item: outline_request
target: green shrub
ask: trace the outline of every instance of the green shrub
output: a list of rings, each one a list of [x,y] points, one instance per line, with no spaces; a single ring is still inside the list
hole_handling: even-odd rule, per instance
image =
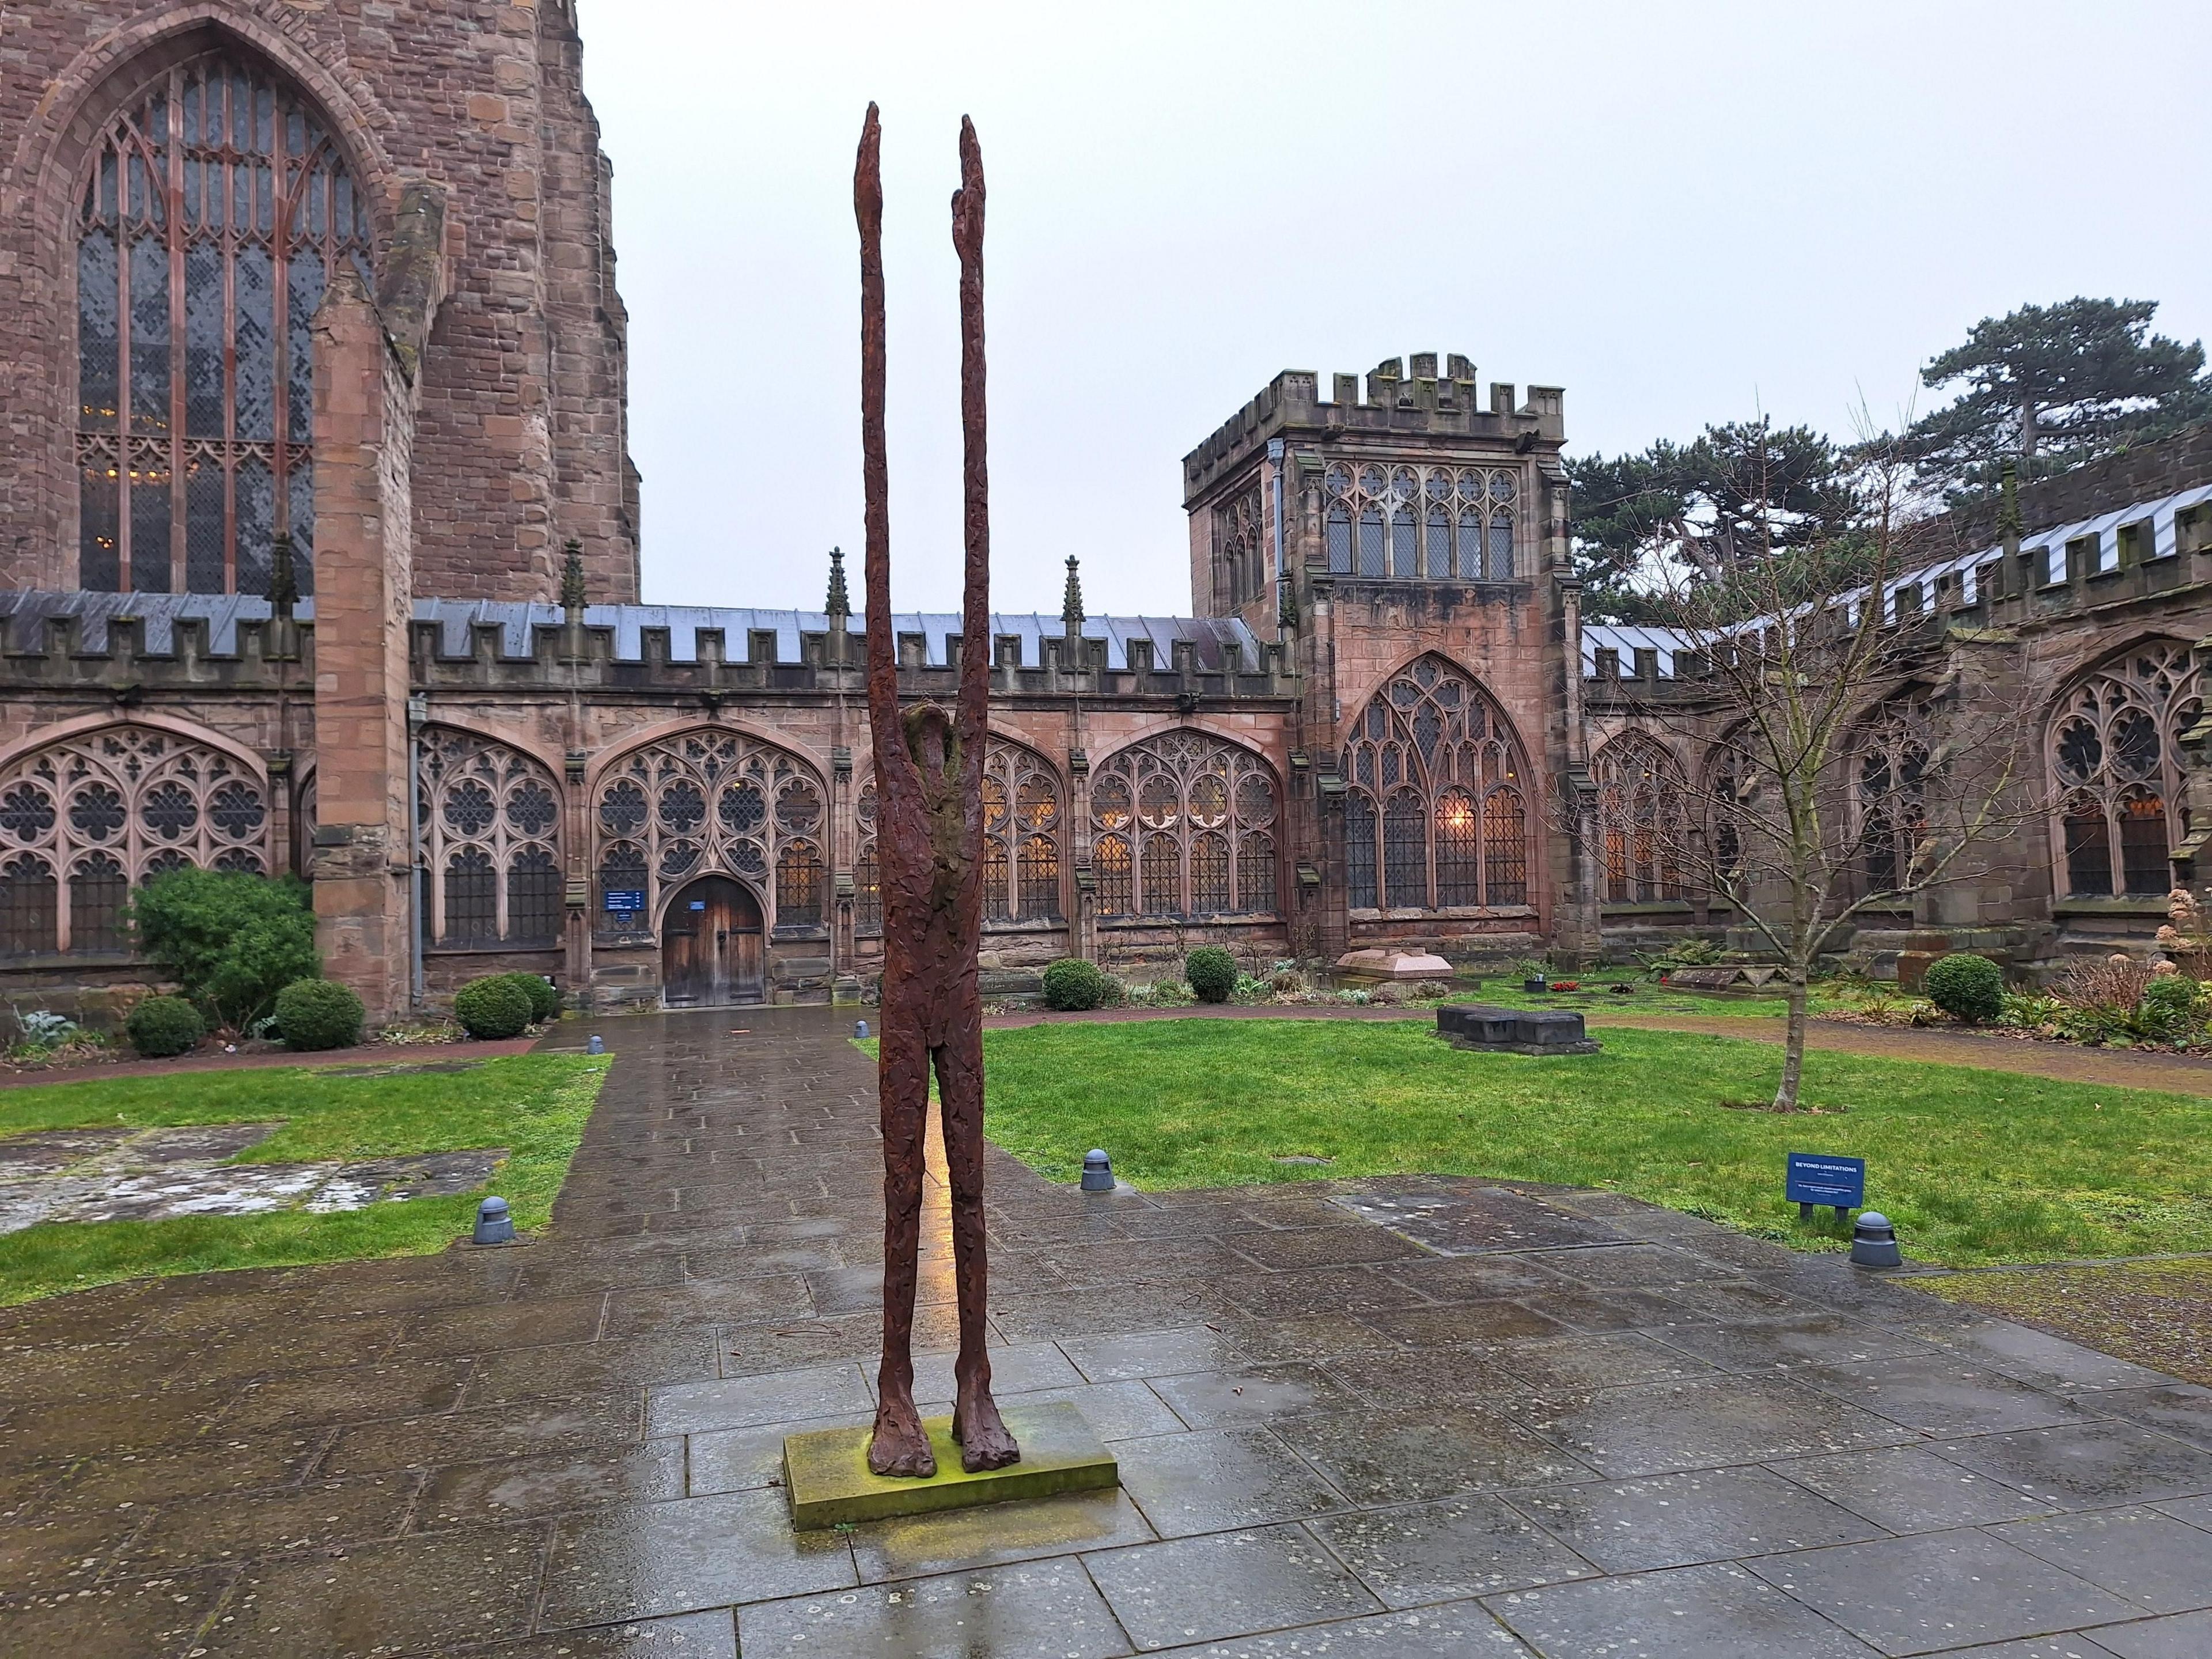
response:
[[[1184,963],[1184,976],[1198,1001],[1218,1004],[1228,1001],[1234,990],[1239,973],[1233,954],[1222,946],[1205,946],[1189,952]]]
[[[191,1002],[179,996],[153,996],[138,1002],[125,1018],[125,1031],[135,1050],[145,1058],[166,1058],[187,1053],[196,1048],[206,1034],[204,1023]]]
[[[530,1022],[538,1024],[556,1017],[560,1011],[561,1000],[558,989],[541,975],[516,971],[505,975],[521,989],[530,1002]]]
[[[1042,1000],[1048,1008],[1060,1011],[1089,1011],[1103,1006],[1106,994],[1106,975],[1095,963],[1074,957],[1053,961],[1043,971],[1042,978]]]
[[[520,1035],[530,1023],[531,1004],[527,994],[506,974],[475,979],[460,988],[454,1000],[455,1016],[470,1036],[479,1040],[501,1040]]]
[[[269,1012],[284,986],[319,974],[314,920],[306,884],[293,879],[189,868],[169,872],[139,890],[131,903],[132,922],[141,949],[181,987],[183,995],[222,1025],[240,1031]]]
[[[1996,963],[1981,956],[1964,952],[1947,955],[1928,967],[1922,986],[1927,996],[1940,1010],[1965,1023],[1978,1024],[1996,1020],[2002,1012],[2005,990],[2002,971]]]
[[[315,1051],[351,1047],[361,1041],[365,1012],[362,1000],[349,986],[320,978],[296,981],[277,994],[275,1012],[275,1027],[288,1046],[295,1050]]]
[[[2155,975],[2143,991],[2131,1024],[2136,1034],[2152,1042],[2179,1043],[2202,1030],[2203,1022],[2202,988],[2197,982],[2177,972]]]

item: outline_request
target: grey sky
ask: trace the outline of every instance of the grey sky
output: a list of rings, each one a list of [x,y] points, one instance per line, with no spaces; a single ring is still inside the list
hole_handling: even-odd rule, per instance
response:
[[[830,544],[859,551],[856,251],[849,175],[864,104],[884,112],[895,602],[902,609],[957,605],[957,298],[947,217],[959,115],[974,115],[987,156],[995,605],[1057,611],[1066,554],[1080,556],[1091,610],[1173,613],[1190,605],[1178,460],[1282,368],[1361,372],[1400,353],[1465,351],[1482,380],[1564,385],[1571,447],[1611,452],[1758,410],[1847,433],[1860,398],[1887,422],[1915,394],[1917,366],[1985,315],[2081,293],[2161,300],[2159,327],[2187,340],[2212,333],[2212,240],[2201,182],[2212,118],[2200,80],[2212,47],[2212,8],[2194,4],[1511,5],[1473,4],[736,5],[720,0],[582,0],[586,79],[616,168],[616,237],[631,325],[631,443],[643,476],[645,596],[651,601],[818,606]]]

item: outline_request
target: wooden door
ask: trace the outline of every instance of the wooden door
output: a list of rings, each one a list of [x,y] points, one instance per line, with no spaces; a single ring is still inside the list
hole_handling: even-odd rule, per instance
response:
[[[761,1000],[763,988],[763,916],[757,902],[742,884],[726,877],[708,876],[690,884],[673,898],[663,921],[664,999],[669,1006],[711,1006]]]

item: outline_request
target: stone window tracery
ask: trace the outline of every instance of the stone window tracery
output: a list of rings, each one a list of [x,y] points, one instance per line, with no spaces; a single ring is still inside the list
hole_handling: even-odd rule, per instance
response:
[[[557,787],[548,769],[513,746],[456,729],[430,725],[422,733],[416,807],[425,882],[423,924],[426,940],[451,948],[551,945],[560,938],[564,890],[558,854],[560,812]]]
[[[1091,859],[1097,912],[1101,916],[1188,917],[1222,915],[1273,915],[1278,910],[1275,830],[1279,797],[1272,771],[1259,756],[1218,737],[1185,729],[1146,739],[1116,752],[1096,770],[1091,790]]]
[[[877,842],[878,795],[872,781],[861,788],[856,805],[858,839],[854,870],[854,927],[856,933],[875,935],[881,933],[883,923],[881,878]]]
[[[1930,726],[1928,707],[1923,699],[1908,696],[1889,699],[1869,720],[1854,745],[1852,770],[1862,880],[1869,894],[1896,890],[1913,881],[1918,874],[1917,858],[1926,831]]]
[[[1216,509],[1217,556],[1226,576],[1227,597],[1230,605],[1242,605],[1261,595],[1267,583],[1267,520],[1262,492],[1256,483]]]
[[[1060,889],[1061,794],[1058,775],[1042,757],[1025,746],[988,738],[981,788],[985,837],[983,916],[986,921],[1060,921],[1063,918]]]
[[[1528,903],[1529,855],[1525,768],[1520,745],[1503,713],[1473,680],[1440,658],[1424,657],[1390,681],[1369,703],[1345,749],[1346,858],[1350,905],[1357,910],[1500,908]]]
[[[1518,477],[1515,469],[1337,463],[1328,467],[1322,480],[1325,545],[1331,574],[1370,578],[1504,581],[1514,579]]]
[[[26,886],[1,901],[43,945],[0,948],[102,951],[128,948],[120,917],[127,890],[173,868],[191,867],[266,872],[270,814],[264,783],[228,752],[158,728],[119,722],[33,750],[0,772],[0,865]],[[84,927],[77,927],[79,902],[84,906]]]
[[[1681,863],[1686,823],[1682,771],[1671,752],[1647,733],[1627,731],[1606,744],[1594,758],[1592,769],[1598,787],[1599,823],[1607,902],[1632,903],[1677,900],[1685,896]]]
[[[697,875],[718,871],[737,876],[759,896],[771,930],[801,934],[819,932],[826,916],[826,787],[814,769],[788,752],[728,731],[696,731],[651,744],[624,757],[601,778],[591,818],[598,851],[597,926],[603,934],[648,932],[669,896]],[[607,909],[608,893],[641,893],[642,910]]]
[[[80,471],[80,585],[89,590],[268,593],[275,533],[292,535],[299,590],[312,592],[313,501],[311,320],[335,269],[350,262],[371,289],[369,209],[321,119],[265,67],[215,52],[168,69],[108,120],[79,189],[76,250],[78,339],[77,460]]]
[[[2183,758],[2179,740],[2202,713],[2203,690],[2187,647],[2177,641],[2154,641],[2136,647],[2088,674],[2060,699],[2048,732],[2047,753],[2051,781],[2058,803],[2053,840],[2057,854],[2057,891],[2074,896],[2161,896],[2173,884],[2170,862],[2173,844],[2189,831]]]

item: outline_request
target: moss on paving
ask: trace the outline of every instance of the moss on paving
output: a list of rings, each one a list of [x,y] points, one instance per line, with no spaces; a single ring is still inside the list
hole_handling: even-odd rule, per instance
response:
[[[258,1068],[95,1079],[0,1091],[0,1137],[37,1130],[126,1126],[131,1128],[283,1121],[282,1129],[233,1162],[349,1161],[502,1146],[510,1152],[492,1180],[525,1231],[544,1226],[611,1060],[566,1054],[522,1054],[451,1071],[409,1069],[403,1066]],[[437,1252],[470,1228],[477,1197],[465,1194],[373,1205],[362,1210],[316,1215],[297,1211],[142,1221],[44,1224],[0,1237],[0,1306],[134,1277]]]
[[[1418,1022],[1182,1020],[1050,1024],[988,1032],[988,1130],[993,1140],[1054,1180],[1074,1180],[1085,1148],[1107,1146],[1119,1176],[1142,1188],[1180,1188],[1433,1171],[1610,1188],[1810,1248],[1838,1248],[1843,1237],[1828,1220],[1804,1227],[1782,1194],[1784,1154],[1792,1150],[1864,1156],[1869,1162],[1868,1201],[1896,1220],[1909,1255],[1953,1267],[2212,1250],[2212,1202],[2202,1192],[2201,1172],[2212,1141],[2212,1103],[2197,1097],[2061,1082],[2019,1073],[1815,1051],[1807,1055],[1804,1099],[1823,1115],[1782,1116],[1722,1104],[1771,1099],[1783,1057],[1774,1043],[1619,1028],[1600,1031],[1605,1051],[1591,1057],[1540,1058],[1456,1051]],[[1322,1166],[1277,1162],[1292,1157],[1333,1160]]]

